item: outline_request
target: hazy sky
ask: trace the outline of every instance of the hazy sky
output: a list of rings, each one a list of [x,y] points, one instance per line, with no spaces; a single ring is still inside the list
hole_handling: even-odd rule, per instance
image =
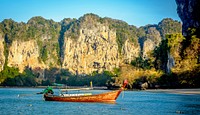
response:
[[[125,21],[126,22],[131,25],[139,26],[143,26],[147,24],[156,24],[164,18],[171,18],[175,20],[180,20],[177,14],[176,9],[176,5],[175,0],[0,0],[0,22],[6,19],[10,18],[18,22],[26,22],[32,17],[37,16],[41,16],[47,19],[52,19],[58,22],[65,18],[78,18],[82,16],[87,13],[93,13],[98,15],[101,17],[108,17]]]

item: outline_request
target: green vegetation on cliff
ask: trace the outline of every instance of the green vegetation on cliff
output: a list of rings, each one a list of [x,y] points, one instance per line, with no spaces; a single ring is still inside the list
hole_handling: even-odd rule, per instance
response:
[[[5,61],[4,69],[0,73],[1,81],[0,85],[21,86],[50,85],[55,82],[70,85],[84,85],[92,81],[95,86],[118,86],[126,77],[129,81],[129,88],[136,87],[144,83],[148,83],[150,87],[155,87],[156,85],[160,85],[160,87],[169,87],[173,88],[178,87],[199,87],[198,83],[199,79],[200,47],[200,41],[197,35],[198,33],[196,28],[190,28],[188,36],[184,37],[180,34],[182,30],[181,27],[181,23],[168,18],[164,19],[157,25],[148,25],[138,28],[132,25],[128,25],[126,22],[109,18],[102,18],[94,14],[87,14],[77,19],[64,19],[60,22],[55,22],[52,20],[47,20],[40,16],[31,18],[27,23],[18,23],[9,18],[0,23],[0,32],[3,38]],[[122,51],[126,41],[128,40],[133,43],[135,48],[138,48],[140,55],[137,57],[132,57],[131,63],[121,63],[119,68],[114,68],[112,72],[109,72],[105,70],[101,73],[95,71],[89,75],[83,74],[75,75],[66,70],[62,69],[63,60],[65,51],[64,52],[65,39],[72,39],[76,44],[82,28],[92,29],[99,28],[103,26],[109,27],[110,31],[116,32],[116,40],[118,47],[118,53],[121,54],[120,59],[123,55]],[[15,40],[22,42],[25,41],[33,40],[37,43],[39,56],[38,60],[48,68],[27,68],[23,73],[19,73],[19,70],[12,65],[14,67],[7,67],[8,62],[9,48]]]
[[[42,17],[34,17],[30,19],[27,24],[28,25],[28,29],[27,32],[30,38],[33,39],[37,40],[38,45],[40,50],[40,55],[39,59],[43,61],[45,63],[49,65],[50,63],[54,65],[60,65],[56,62],[59,62],[59,52],[57,46],[58,48],[58,39],[60,31],[61,26],[60,25],[58,22],[54,22],[53,20],[47,20]],[[51,59],[55,60],[54,61],[54,62],[50,61],[49,57],[55,57]],[[54,63],[55,61],[56,63]]]
[[[122,48],[125,43],[126,40],[129,39],[130,39],[131,43],[132,41],[137,48],[138,43],[137,38],[137,29],[136,27],[132,25],[127,25],[129,24],[125,22],[120,20],[117,20],[105,17],[106,18],[102,18],[95,14],[89,13],[90,14],[86,14],[78,19],[79,20],[74,19],[69,21],[69,18],[67,22],[67,23],[68,24],[63,27],[66,28],[65,36],[68,37],[73,38],[71,39],[76,40],[78,38],[81,26],[82,27],[86,27],[90,29],[93,27],[95,27],[99,26],[98,23],[100,23],[104,25],[109,26],[110,29],[116,31],[116,39],[118,46],[119,52],[121,53]],[[64,20],[63,21],[64,23]]]
[[[174,20],[170,18],[167,18],[163,20],[158,24],[158,29],[163,37],[165,37],[167,34],[180,33],[182,32],[182,24],[179,23],[181,22],[175,21]]]
[[[125,22],[120,20],[116,20],[109,18],[101,18],[101,23],[105,23],[108,24],[110,29],[114,29],[116,32],[116,40],[118,44],[118,48],[120,53],[121,53],[122,48],[125,43],[125,42],[128,38],[131,42],[133,42],[136,47],[138,46],[137,32],[137,28],[136,27],[132,25],[127,25],[129,24]]]

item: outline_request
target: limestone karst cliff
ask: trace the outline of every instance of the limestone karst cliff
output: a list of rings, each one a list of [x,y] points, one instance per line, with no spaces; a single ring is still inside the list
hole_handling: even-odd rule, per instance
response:
[[[183,44],[182,52],[185,52],[180,55],[186,59],[192,60],[194,59],[196,64],[192,64],[194,65],[199,64],[200,60],[200,39],[199,41],[200,35],[200,9],[199,11],[200,5],[200,1],[198,0],[176,0],[177,6],[177,12],[183,23],[183,35],[187,38],[183,41],[182,45]]]
[[[1,66],[0,70],[2,71],[4,66],[14,67],[19,68],[19,72],[23,72],[25,68],[29,68],[38,74],[38,77],[45,77],[41,72],[53,68],[63,69],[67,70],[73,74],[90,74],[94,72],[100,73],[104,71],[111,71],[115,68],[119,68],[120,64],[127,64],[139,57],[146,59],[152,58],[151,54],[153,51],[160,43],[164,38],[166,34],[177,33],[181,32],[181,23],[170,19],[164,19],[157,25],[148,25],[140,28],[130,25],[123,21],[107,18],[102,18],[94,14],[87,14],[77,19],[64,19],[60,22],[55,22],[52,20],[48,20],[41,17],[33,17],[26,23],[18,23],[10,19],[6,19],[0,23],[0,60]]]
[[[35,68],[37,67],[46,68],[44,64],[45,63],[40,63],[38,59],[39,55],[39,48],[37,44],[34,40],[31,40],[29,41],[22,42],[18,41],[13,41],[12,45],[9,48],[9,52],[7,62],[8,62],[7,66],[14,67],[18,67],[21,73],[22,73],[26,66],[27,67]]]
[[[0,32],[0,71],[2,71],[4,67],[5,61],[4,48],[4,43],[3,45],[4,41],[2,34]]]
[[[199,11],[200,5],[200,1],[198,0],[176,0],[177,6],[177,12],[183,23],[183,35],[186,36],[188,35],[188,32],[187,32],[189,28],[197,28],[198,30],[197,34],[198,33],[200,33],[200,9]]]
[[[200,79],[199,80],[200,68],[200,34],[200,9],[199,11],[200,5],[200,1],[198,0],[176,0],[177,6],[177,12],[183,23],[183,32],[182,30],[183,35],[185,38],[181,43],[181,49],[180,54],[181,58],[178,64],[176,64],[180,67],[176,67],[179,69],[175,69],[178,74],[179,72],[180,77],[184,76],[184,77],[188,79],[184,81],[188,81],[192,82],[187,84],[194,85],[198,86]]]

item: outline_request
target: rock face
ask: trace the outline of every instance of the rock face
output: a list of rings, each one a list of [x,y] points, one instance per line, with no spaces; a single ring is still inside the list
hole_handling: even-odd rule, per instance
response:
[[[134,57],[138,57],[139,53],[139,48],[127,39],[124,44],[122,49],[119,49],[117,42],[116,31],[115,29],[110,29],[108,25],[109,24],[98,22],[98,17],[92,16],[86,16],[81,18],[80,26],[77,38],[75,39],[68,37],[68,36],[70,29],[65,32],[66,34],[64,38],[64,44],[63,48],[64,52],[62,66],[62,68],[67,69],[71,72],[73,73],[80,74],[89,74],[95,71],[100,73],[106,70],[111,72],[114,68],[118,68],[121,62],[126,62],[130,63],[133,58],[134,60]],[[120,54],[119,50],[121,50],[122,54]]]
[[[24,72],[23,71],[25,67],[34,68],[38,67],[45,68],[45,65],[44,65],[38,61],[39,53],[39,49],[37,43],[33,40],[29,40],[31,41],[24,42],[14,41],[9,49],[8,62],[8,66],[13,67],[18,67],[20,71],[20,72]]]
[[[176,0],[177,6],[177,12],[183,23],[183,35],[186,36],[187,34],[187,32],[188,28],[192,28],[194,27],[199,29],[200,27],[200,9],[199,11],[200,5],[200,1],[198,0]]]
[[[147,30],[146,35],[147,33],[146,38],[145,42],[144,40],[143,51],[143,56],[144,58],[149,57],[151,52],[155,49],[155,47],[159,45],[162,39],[162,38],[159,31],[155,28],[157,27],[149,27]]]
[[[176,0],[177,6],[177,12],[183,23],[183,34],[186,38],[183,43],[183,50],[184,54],[181,54],[182,58],[184,55],[185,60],[182,60],[182,62],[186,62],[189,64],[184,64],[184,66],[190,66],[190,68],[192,68],[191,66],[198,66],[198,65],[200,62],[200,25],[200,9],[199,11],[200,5],[200,1],[198,0]],[[197,74],[198,74],[199,77],[198,68],[196,72],[196,69],[193,75],[192,73],[191,76]],[[191,69],[190,69],[190,71],[194,71]],[[191,52],[193,53],[190,53]]]
[[[65,38],[64,43],[64,58],[62,67],[69,70],[70,71],[77,74],[86,74],[91,73],[94,71],[102,72],[103,70],[107,70],[111,71],[112,69],[116,67],[116,68],[119,67],[119,59],[118,46],[116,42],[116,32],[111,30],[110,30],[108,26],[105,26],[99,23],[97,23],[97,27],[91,25],[89,29],[88,26],[84,26],[80,28],[80,34],[77,40],[76,41],[71,39],[72,38]]]
[[[78,19],[65,19],[59,23],[52,20],[47,20],[41,17],[34,17],[29,20],[28,23],[18,23],[11,20],[7,20],[0,23],[1,31],[4,33],[0,35],[0,64],[1,62],[0,71],[1,71],[7,59],[7,66],[19,68],[20,72],[23,72],[26,67],[30,68],[35,71],[40,71],[41,75],[43,75],[41,72],[46,69],[56,68],[68,70],[74,74],[91,74],[92,72],[96,72],[100,73],[104,71],[111,71],[115,68],[119,68],[120,64],[129,63],[136,58],[140,56],[142,51],[142,57],[150,57],[149,53],[152,53],[155,47],[159,45],[165,34],[176,32],[173,27],[181,28],[181,24],[170,19],[165,19],[158,25],[149,25],[144,27],[138,28],[129,25],[125,22],[108,18],[101,18],[93,14],[88,14]],[[4,47],[3,43],[4,41],[8,44],[7,47],[8,55],[6,58],[4,55]],[[138,40],[140,37],[144,40],[139,43]]]
[[[134,59],[139,56],[141,50],[142,49],[133,43],[128,39],[125,41],[125,43],[122,49],[122,57],[123,55],[122,59],[123,58],[121,62],[124,63],[129,63]]]
[[[94,15],[87,15],[82,17],[77,21],[79,22],[71,23],[70,28],[65,31],[63,49],[63,55],[62,68],[67,69],[71,72],[77,74],[89,74],[93,72],[97,72],[100,73],[106,70],[111,71],[115,68],[119,68],[119,66],[121,62],[125,62],[130,63],[132,59],[139,56],[139,51],[138,42],[136,45],[127,39],[123,45],[122,49],[119,49],[119,47],[117,41],[117,37],[116,35],[117,33],[115,28],[110,28],[108,23],[103,23],[99,21],[99,17]],[[73,36],[69,36],[71,35],[71,31],[77,31],[75,32],[78,33]],[[72,37],[76,36],[76,38]]]
[[[0,71],[2,71],[4,67],[5,61],[4,48],[4,43],[3,45],[4,40],[0,32]]]

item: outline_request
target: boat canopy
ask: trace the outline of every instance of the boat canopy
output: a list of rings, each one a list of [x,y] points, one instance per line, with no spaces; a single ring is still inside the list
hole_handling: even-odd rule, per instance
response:
[[[49,93],[53,94],[54,93],[52,87],[48,86],[42,93],[44,94]]]

